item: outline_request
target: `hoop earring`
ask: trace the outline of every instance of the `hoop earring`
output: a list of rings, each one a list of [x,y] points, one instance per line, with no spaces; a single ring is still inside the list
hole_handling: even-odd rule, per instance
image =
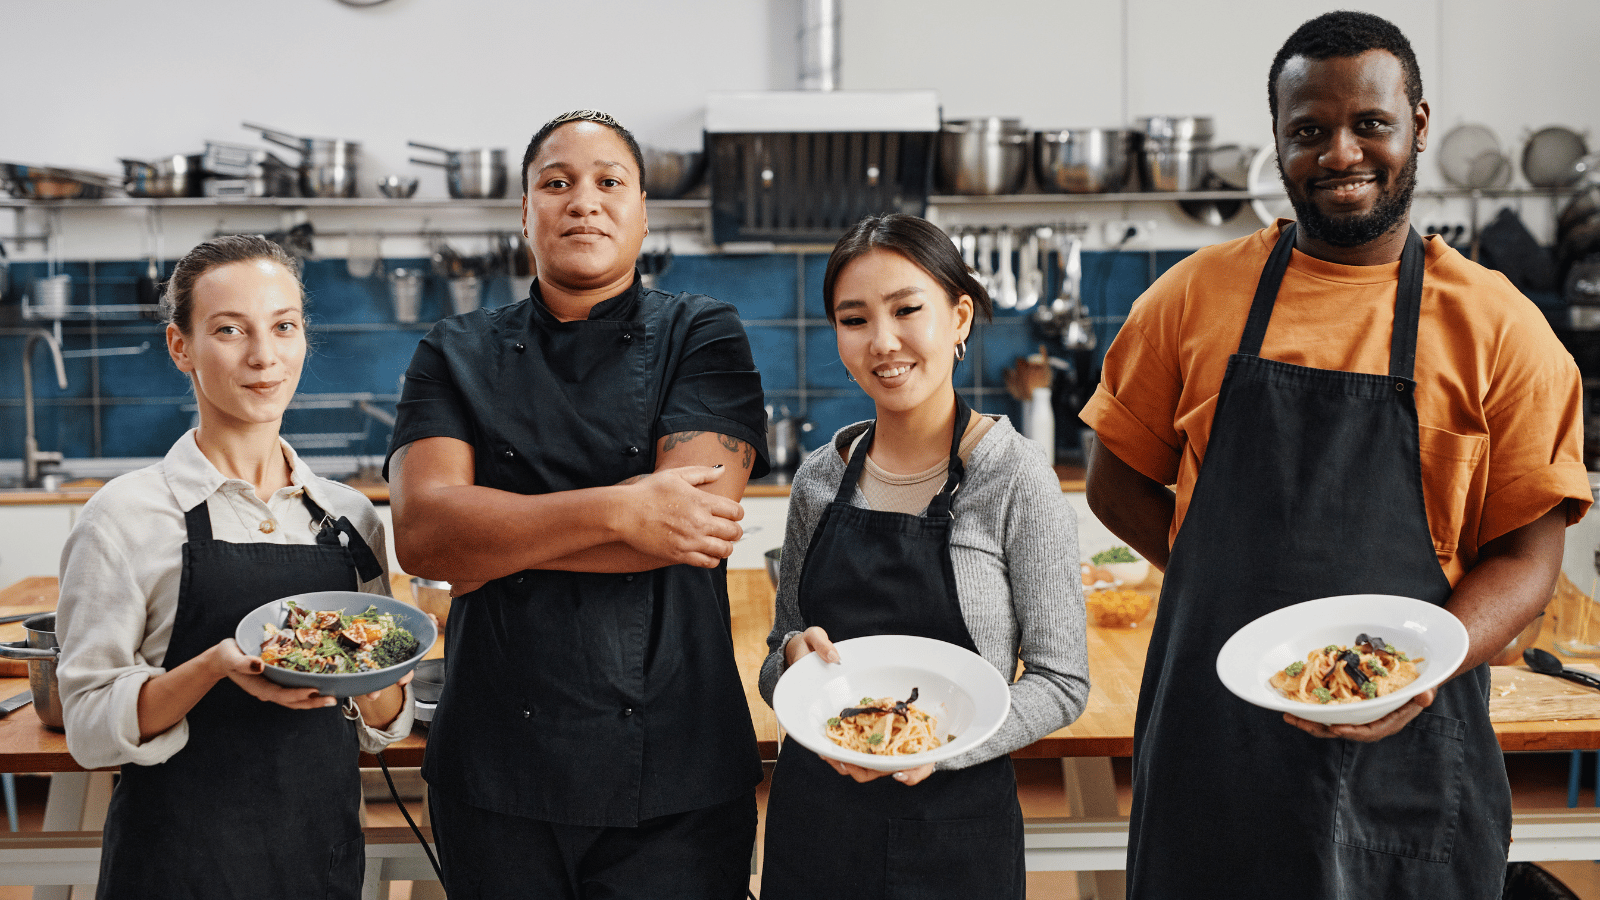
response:
[[[847,380],[852,383],[858,383],[856,378],[852,374],[847,371]]]
[[[956,361],[963,361],[966,355],[966,340],[959,340],[956,346],[955,355]]]

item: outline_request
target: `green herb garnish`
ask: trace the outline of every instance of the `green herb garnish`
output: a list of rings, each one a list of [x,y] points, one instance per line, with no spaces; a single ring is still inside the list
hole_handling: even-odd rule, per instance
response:
[[[1095,554],[1090,558],[1093,565],[1100,565],[1137,562],[1138,559],[1127,546],[1116,546]]]

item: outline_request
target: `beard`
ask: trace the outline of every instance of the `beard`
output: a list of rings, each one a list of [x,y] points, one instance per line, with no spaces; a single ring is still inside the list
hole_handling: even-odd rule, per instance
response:
[[[1387,173],[1378,172],[1378,183],[1382,194],[1371,211],[1363,215],[1332,217],[1325,214],[1310,197],[1308,191],[1291,184],[1279,162],[1279,173],[1300,226],[1311,237],[1333,246],[1346,248],[1360,246],[1382,237],[1407,219],[1415,187],[1419,153],[1414,148],[1394,184],[1387,184]]]

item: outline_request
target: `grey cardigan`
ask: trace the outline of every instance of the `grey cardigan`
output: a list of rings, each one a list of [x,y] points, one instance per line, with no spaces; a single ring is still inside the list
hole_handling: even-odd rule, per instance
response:
[[[1084,708],[1090,688],[1076,519],[1040,449],[1001,417],[973,449],[966,467],[966,479],[954,497],[951,554],[961,612],[979,653],[1011,682],[1019,657],[1025,669],[1010,687],[1011,709],[998,732],[978,748],[940,764],[938,768],[964,768],[1010,753],[1074,721]],[[830,443],[805,458],[791,488],[773,628],[759,679],[760,692],[769,704],[785,665],[783,646],[807,626],[798,609],[797,586],[810,540],[828,504],[833,501],[846,466],[839,453],[870,424],[862,421],[841,429]],[[858,486],[852,504],[866,506]]]

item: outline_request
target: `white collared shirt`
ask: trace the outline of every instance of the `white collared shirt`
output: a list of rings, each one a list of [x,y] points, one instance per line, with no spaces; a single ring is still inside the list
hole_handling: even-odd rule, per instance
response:
[[[70,753],[86,769],[125,764],[153,765],[169,759],[188,742],[187,720],[141,743],[136,705],[143,682],[161,673],[177,610],[182,567],[182,545],[188,540],[184,512],[205,501],[215,539],[233,543],[313,544],[318,526],[302,499],[305,492],[332,517],[348,516],[381,563],[388,559],[383,523],[363,493],[319,477],[304,464],[286,442],[279,441],[291,468],[290,483],[263,503],[249,482],[224,477],[199,449],[193,430],[178,440],[161,462],[111,480],[87,502],[62,551],[56,633],[62,650],[57,669]],[[361,748],[372,753],[411,732],[415,708],[408,687],[402,711],[384,732],[357,722]],[[360,586],[364,593],[391,595],[387,573]]]

